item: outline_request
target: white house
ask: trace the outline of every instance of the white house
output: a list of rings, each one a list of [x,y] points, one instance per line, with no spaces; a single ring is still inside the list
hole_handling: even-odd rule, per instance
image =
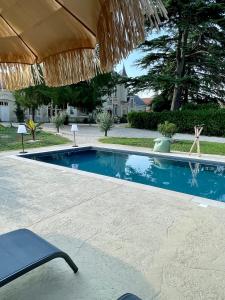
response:
[[[121,117],[128,114],[131,111],[146,111],[147,106],[148,107],[143,99],[136,95],[128,96],[128,90],[125,84],[118,84],[110,95],[104,96],[102,99],[103,106],[102,107],[103,111],[106,111],[110,113],[115,117]],[[2,90],[0,93],[0,120],[3,121],[12,122],[16,121],[15,108],[16,110],[15,102],[15,98],[13,94],[9,92]],[[35,122],[49,122],[51,117],[57,114],[61,109],[51,104],[47,106],[45,105],[40,106],[36,111],[35,116]],[[89,117],[85,109],[79,109],[68,105],[65,111],[69,117],[70,122],[74,122],[83,121]],[[31,112],[28,108],[25,112],[25,119],[31,118]],[[124,66],[120,74],[122,77],[128,77]]]
[[[128,102],[128,112],[135,111],[147,111],[147,106],[145,102],[144,102],[142,98],[141,98],[137,95],[132,95],[134,96],[130,96]]]
[[[15,99],[13,94],[7,91],[2,90],[1,92],[0,90],[0,121],[5,122],[13,122],[17,120],[15,113],[16,106],[15,105]]]
[[[103,97],[103,110],[108,112],[117,117],[121,117],[128,114],[128,100],[129,102],[128,94],[128,90],[125,86],[125,84],[117,84],[115,88],[110,95],[106,96]],[[120,73],[121,76],[126,77],[128,77],[124,66],[122,70]]]

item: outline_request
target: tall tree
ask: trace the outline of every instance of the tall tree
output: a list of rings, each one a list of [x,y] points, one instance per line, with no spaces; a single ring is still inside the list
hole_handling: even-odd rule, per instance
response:
[[[41,104],[42,105],[47,105],[51,100],[50,96],[47,93],[47,92],[49,88],[42,84],[42,85],[35,86],[31,86],[27,88],[13,92],[16,99],[16,103],[20,106],[27,109],[30,109],[31,111],[32,120],[35,121],[35,112]]]
[[[51,103],[62,109],[66,109],[67,105],[68,104],[75,107],[82,108],[86,109],[88,112],[92,112],[96,107],[102,105],[102,97],[107,94],[110,94],[115,86],[119,81],[120,77],[116,73],[112,72],[112,73],[99,74],[90,80],[88,81],[83,81],[73,85],[58,87],[49,87],[42,84],[38,86],[32,86],[28,88],[17,91],[14,94],[16,98],[16,101],[21,107],[30,109],[31,111],[33,122],[35,118],[35,112],[41,104],[47,105]]]
[[[222,0],[164,0],[165,4],[168,11],[169,19],[162,22],[161,29],[162,34],[145,41],[141,48],[146,55],[137,62],[140,66],[148,69],[147,75],[136,78],[131,81],[136,90],[141,90],[147,88],[153,89],[161,95],[161,100],[169,101],[171,110],[177,109],[184,103],[188,101],[201,102],[214,101],[224,101],[225,93],[225,22],[225,2]]]
[[[53,103],[59,107],[66,108],[67,104],[81,109],[85,109],[89,112],[91,112],[98,106],[102,106],[102,97],[107,94],[110,94],[115,86],[118,82],[120,77],[116,73],[112,72],[112,73],[99,74],[90,80],[88,81],[82,81],[76,84],[71,85],[62,87],[54,88],[50,88],[50,95],[53,100]]]

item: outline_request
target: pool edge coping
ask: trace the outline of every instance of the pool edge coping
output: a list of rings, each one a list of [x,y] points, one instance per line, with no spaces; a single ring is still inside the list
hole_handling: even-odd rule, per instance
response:
[[[128,148],[129,149],[124,149],[123,145],[118,145],[121,147],[111,147],[111,145],[104,146],[98,145],[82,145],[76,148],[68,147],[48,150],[44,149],[40,151],[36,151],[23,154],[17,154],[7,155],[7,157],[26,162],[32,164],[40,165],[45,167],[59,170],[65,173],[74,173],[82,176],[86,176],[114,183],[121,185],[130,186],[143,190],[147,191],[151,191],[153,190],[157,192],[162,193],[165,191],[171,194],[180,195],[187,200],[201,207],[207,208],[208,206],[213,207],[221,208],[225,208],[225,202],[220,201],[206,198],[184,193],[162,188],[129,181],[125,180],[95,173],[79,170],[44,162],[30,159],[25,157],[37,154],[43,154],[68,151],[79,151],[79,149],[90,150],[88,149],[101,150],[112,150],[118,152],[147,155],[145,156],[151,155],[155,157],[166,158],[176,160],[189,161],[190,159],[194,162],[201,162],[211,164],[221,164],[225,165],[225,161],[218,161],[211,159],[200,157],[196,157],[190,156],[186,154],[174,153],[158,153],[151,151],[145,152],[144,149],[137,149],[133,150]]]

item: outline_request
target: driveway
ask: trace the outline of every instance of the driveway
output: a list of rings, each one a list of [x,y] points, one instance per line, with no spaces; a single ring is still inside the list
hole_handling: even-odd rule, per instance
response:
[[[126,128],[125,125],[117,125],[108,132],[108,136],[116,137],[139,138],[156,138],[160,136],[160,135],[157,131],[153,131],[141,129],[130,128]],[[79,130],[76,134],[77,138],[77,142],[80,144],[94,143],[101,137],[103,137],[103,134],[96,125],[90,125],[78,124]],[[203,141],[218,142],[225,143],[225,138],[201,136],[201,140]],[[186,134],[176,134],[173,138],[184,140],[193,140],[195,135]],[[70,131],[71,126],[65,126],[61,131],[64,135],[71,139],[73,138],[72,134]],[[55,131],[55,130],[52,124],[45,124],[44,129],[48,131]]]

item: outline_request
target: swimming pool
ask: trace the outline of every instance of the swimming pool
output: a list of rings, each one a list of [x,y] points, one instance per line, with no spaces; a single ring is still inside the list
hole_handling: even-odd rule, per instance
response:
[[[89,148],[65,150],[23,155],[21,156],[31,159],[57,165],[103,175],[152,186],[184,193],[215,200],[225,202],[225,164],[211,164],[190,160],[182,160],[163,158],[159,156],[153,155],[133,153],[132,152],[93,148]]]

